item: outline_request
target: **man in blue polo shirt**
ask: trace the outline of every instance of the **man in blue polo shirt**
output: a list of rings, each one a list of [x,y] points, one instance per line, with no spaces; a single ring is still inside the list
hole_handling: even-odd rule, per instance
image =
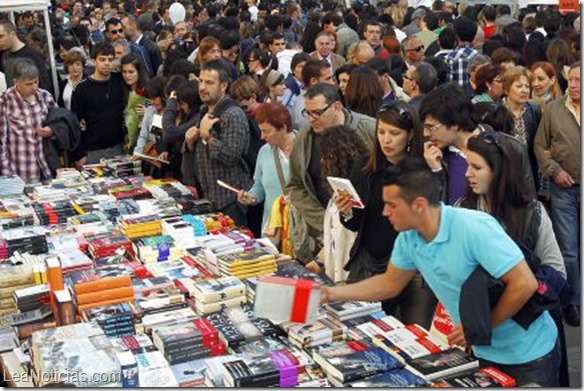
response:
[[[526,330],[511,319],[536,292],[538,284],[527,264],[520,249],[492,216],[482,212],[447,206],[440,202],[440,183],[422,159],[406,158],[396,166],[389,169],[383,190],[384,214],[400,234],[396,240],[386,273],[357,283],[325,289],[324,300],[337,301],[355,300],[376,301],[396,297],[413,277],[418,270],[451,316],[455,327],[448,341],[454,345],[466,346],[463,329],[460,323],[459,302],[462,285],[477,267],[482,266],[490,275],[504,282],[505,289],[491,312],[493,331],[490,345],[472,346],[473,354],[487,365],[494,365],[516,379],[518,386],[533,382],[545,387],[557,387],[560,356],[557,340],[557,328],[547,311],[541,314]]]

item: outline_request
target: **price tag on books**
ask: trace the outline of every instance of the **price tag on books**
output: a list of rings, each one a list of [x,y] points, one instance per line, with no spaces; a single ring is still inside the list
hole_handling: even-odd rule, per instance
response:
[[[270,319],[277,322],[284,321],[288,321],[298,323],[312,323],[317,320],[321,297],[321,286],[309,280],[299,280],[275,276],[263,276],[257,278],[257,283],[254,306],[254,312],[256,316]]]

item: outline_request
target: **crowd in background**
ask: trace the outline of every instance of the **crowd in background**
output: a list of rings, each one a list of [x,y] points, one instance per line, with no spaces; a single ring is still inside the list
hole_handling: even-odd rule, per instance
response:
[[[496,218],[515,242],[523,244],[524,253],[556,271],[568,282],[563,301],[554,318],[561,334],[562,319],[572,326],[580,325],[580,13],[558,12],[557,7],[532,5],[520,9],[502,5],[469,5],[439,0],[413,9],[406,0],[353,2],[350,7],[335,1],[181,1],[182,15],[176,16],[170,2],[149,0],[53,0],[50,10],[52,36],[47,37],[41,13],[30,12],[19,14],[14,25],[6,15],[0,21],[0,69],[6,83],[0,101],[0,174],[17,174],[30,184],[51,178],[59,167],[99,163],[100,158],[127,154],[142,160],[145,172],[155,177],[174,177],[196,188],[200,196],[259,235],[277,236],[280,245],[315,270],[325,271],[335,282],[355,282],[385,272],[398,232],[383,215],[383,172],[409,156],[423,159],[441,182],[441,199],[445,204],[484,211]],[[397,298],[382,302],[387,313],[398,313],[407,321],[428,326],[437,300],[419,274]],[[348,198],[334,193],[327,179],[331,176],[351,179],[366,208],[355,209]],[[53,41],[59,71],[58,86],[53,85],[47,40]],[[240,190],[237,194],[217,184],[218,179]],[[57,144],[49,155],[46,144]]]

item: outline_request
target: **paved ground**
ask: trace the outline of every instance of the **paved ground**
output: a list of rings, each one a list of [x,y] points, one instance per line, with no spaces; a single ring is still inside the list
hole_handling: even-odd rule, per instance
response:
[[[581,327],[573,327],[565,324],[566,339],[567,341],[567,350],[569,367],[570,381],[570,387],[582,388],[582,342]]]

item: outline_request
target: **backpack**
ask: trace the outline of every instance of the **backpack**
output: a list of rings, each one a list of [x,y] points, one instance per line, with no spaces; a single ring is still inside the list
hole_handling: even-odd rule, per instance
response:
[[[257,157],[260,149],[265,143],[261,138],[260,130],[256,122],[252,119],[251,119],[246,115],[250,132],[250,140],[248,148],[243,157],[247,170],[252,176],[255,171]],[[215,117],[219,117],[228,109],[234,106],[240,107],[239,106],[236,101],[226,96],[216,107],[214,113]],[[205,107],[201,112],[201,119],[206,114],[208,109]],[[217,130],[221,129],[220,128],[220,124],[215,124],[214,127],[219,127]]]

